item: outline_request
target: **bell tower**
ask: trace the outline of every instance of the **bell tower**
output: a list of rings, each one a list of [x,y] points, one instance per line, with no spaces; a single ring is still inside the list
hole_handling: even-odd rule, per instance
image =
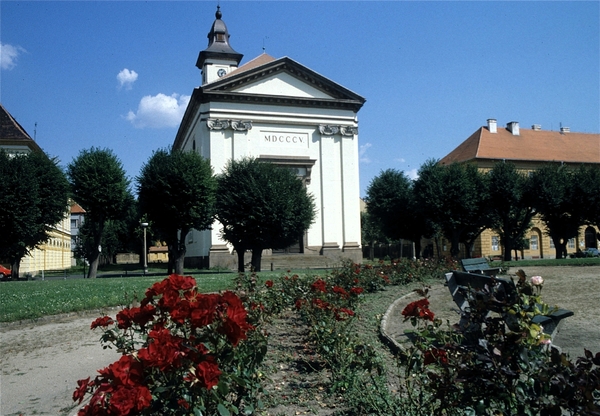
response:
[[[208,47],[199,53],[196,65],[202,72],[202,85],[216,81],[238,67],[239,63],[244,56],[232,49],[229,43],[229,34],[225,23],[221,20],[222,14],[220,10],[220,6],[217,6],[217,10],[215,16],[216,18],[208,35]]]

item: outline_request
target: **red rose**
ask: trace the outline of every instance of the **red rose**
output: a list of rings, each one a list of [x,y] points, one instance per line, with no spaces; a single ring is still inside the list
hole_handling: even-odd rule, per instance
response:
[[[191,324],[193,328],[197,328],[209,325],[215,320],[215,313],[220,296],[216,294],[208,295],[199,294],[190,303],[191,315],[190,313]]]
[[[130,308],[125,308],[119,312],[116,317],[118,324],[118,328],[121,329],[126,329],[130,328],[133,322],[131,313]]]
[[[267,280],[265,283],[265,284],[268,288],[272,288],[274,284],[275,283],[271,280]]]
[[[337,321],[341,321],[346,319],[351,316],[353,316],[356,314],[351,309],[345,308],[340,308],[334,311],[335,318]]]
[[[135,414],[150,406],[150,404],[152,397],[148,388],[144,386],[137,386],[135,387],[120,387],[113,393],[110,399],[110,408],[111,414],[121,415],[125,416],[131,414],[135,410]]]
[[[219,377],[221,373],[219,369],[217,364],[209,361],[203,361],[197,366],[196,371],[196,376],[199,381],[204,388],[209,389],[218,384]]]
[[[119,360],[109,365],[106,374],[100,374],[105,375],[109,378],[114,381],[114,384],[128,386],[134,386],[140,383],[143,379],[143,364],[131,355],[122,355]]]
[[[114,322],[112,318],[108,316],[104,316],[98,318],[92,322],[90,329],[94,329],[98,327],[106,327],[113,324]]]
[[[332,290],[333,290],[333,292],[338,294],[343,298],[347,298],[348,296],[348,292],[343,288],[339,286],[334,286]]]
[[[361,287],[354,287],[350,289],[350,292],[355,295],[359,295],[359,294],[363,293],[364,289]]]
[[[325,310],[329,308],[330,306],[331,305],[327,302],[317,298],[313,298],[312,301],[313,306],[314,306],[319,309]]]
[[[312,291],[326,293],[326,283],[322,279],[318,279],[311,285],[311,289]]]
[[[434,313],[428,309],[429,302],[427,298],[424,298],[413,302],[409,304],[403,309],[402,314],[404,316],[407,318],[412,317],[417,317],[432,321],[434,320]]]
[[[168,279],[170,285],[173,290],[180,291],[186,291],[191,289],[196,286],[196,282],[194,278],[190,276],[183,276],[175,274],[171,274]]]
[[[448,364],[448,360],[447,355],[445,350],[434,348],[426,351],[424,355],[424,365],[428,365],[432,363],[437,362],[441,364]]]
[[[86,378],[88,379],[77,380],[78,387],[74,392],[72,397],[74,402],[75,401],[79,400],[79,403],[81,403],[90,385],[90,377]]]

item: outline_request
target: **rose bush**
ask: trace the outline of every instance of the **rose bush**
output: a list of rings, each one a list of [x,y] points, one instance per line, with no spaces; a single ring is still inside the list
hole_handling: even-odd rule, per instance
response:
[[[195,280],[191,277],[172,275],[166,279],[151,286],[138,307],[125,308],[118,313],[115,320],[107,316],[96,319],[91,325],[92,329],[100,328],[104,331],[101,339],[105,348],[115,347],[123,354],[118,361],[101,370],[93,380],[89,378],[78,381],[78,387],[73,394],[73,399],[81,403],[87,393],[91,394],[90,401],[79,411],[79,415],[166,415],[189,414],[202,415],[252,413],[259,404],[260,374],[257,369],[266,353],[266,337],[257,328],[261,321],[252,322],[240,296],[230,291],[219,294],[203,294],[198,292]]]

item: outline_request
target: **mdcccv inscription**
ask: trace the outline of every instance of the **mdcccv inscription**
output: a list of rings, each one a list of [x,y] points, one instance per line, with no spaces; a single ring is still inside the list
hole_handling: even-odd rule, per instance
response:
[[[290,144],[303,145],[308,143],[308,135],[304,134],[292,134],[270,133],[263,133],[263,143],[280,144]]]

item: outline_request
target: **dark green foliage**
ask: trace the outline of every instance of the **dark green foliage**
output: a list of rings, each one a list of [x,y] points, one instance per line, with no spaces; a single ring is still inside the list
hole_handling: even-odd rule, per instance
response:
[[[231,161],[226,167],[224,172],[217,178],[218,184],[216,216],[222,225],[222,237],[232,244],[238,255],[238,270],[244,272],[243,255],[248,250],[252,250],[252,264],[255,271],[260,271],[261,252],[265,249],[283,249],[297,241],[314,220],[315,212],[313,197],[308,194],[302,182],[289,170],[248,158],[235,161]]]
[[[440,165],[434,160],[430,160],[420,167],[419,178],[415,181],[414,190],[416,202],[422,211],[427,225],[430,230],[429,234],[434,236],[438,233],[442,233],[451,243],[451,255],[456,258],[459,253],[459,243],[464,243],[467,247],[467,255],[470,256],[473,243],[483,230],[491,225],[488,201],[488,187],[487,178],[479,172],[475,165],[452,164],[447,166]]]
[[[577,237],[580,228],[584,223],[583,207],[578,203],[575,197],[575,172],[562,164],[547,165],[532,173],[531,178],[531,186],[536,191],[532,193],[532,204],[546,226],[548,234],[554,242],[556,250],[556,259],[565,258],[567,254],[566,246],[569,239]]]
[[[65,174],[58,166],[56,160],[49,158],[44,152],[33,152],[26,155],[9,156],[4,150],[0,149],[0,228],[2,235],[0,242],[0,258],[8,260],[12,265],[13,276],[19,276],[19,267],[21,259],[33,249],[45,242],[50,238],[49,234],[55,225],[63,219],[68,207],[68,184]]]
[[[514,164],[498,162],[489,173],[490,195],[490,206],[494,229],[498,231],[504,250],[504,261],[510,261],[512,250],[522,249],[525,233],[531,226],[531,221],[534,215],[534,211],[531,205],[531,189],[529,179],[525,174],[518,172]]]
[[[574,183],[574,194],[575,204],[581,207],[583,218],[586,223],[600,228],[600,168],[595,166],[582,166],[575,172]],[[596,237],[600,240],[600,234]]]
[[[146,164],[142,168],[140,175],[137,179],[138,185],[139,208],[141,213],[146,216],[156,236],[166,242],[169,248],[169,273],[175,268],[175,273],[183,274],[183,262],[186,250],[185,241],[187,234],[193,229],[200,231],[210,228],[213,220],[216,184],[210,162],[195,152],[171,151],[162,149],[155,152]]]
[[[88,150],[84,150],[67,166],[67,172],[71,185],[72,198],[86,211],[85,220],[90,228],[90,240],[83,245],[91,250],[84,256],[90,263],[88,277],[95,278],[100,254],[99,248],[101,244],[105,226],[107,221],[121,219],[126,212],[127,204],[131,199],[129,188],[129,182],[126,177],[122,164],[110,149],[92,148]]]
[[[425,221],[421,211],[415,201],[415,195],[413,189],[413,182],[402,172],[393,169],[389,169],[382,172],[372,180],[367,190],[367,212],[372,225],[391,240],[407,239],[414,241],[417,246],[416,252],[420,254],[420,238],[425,232]]]

